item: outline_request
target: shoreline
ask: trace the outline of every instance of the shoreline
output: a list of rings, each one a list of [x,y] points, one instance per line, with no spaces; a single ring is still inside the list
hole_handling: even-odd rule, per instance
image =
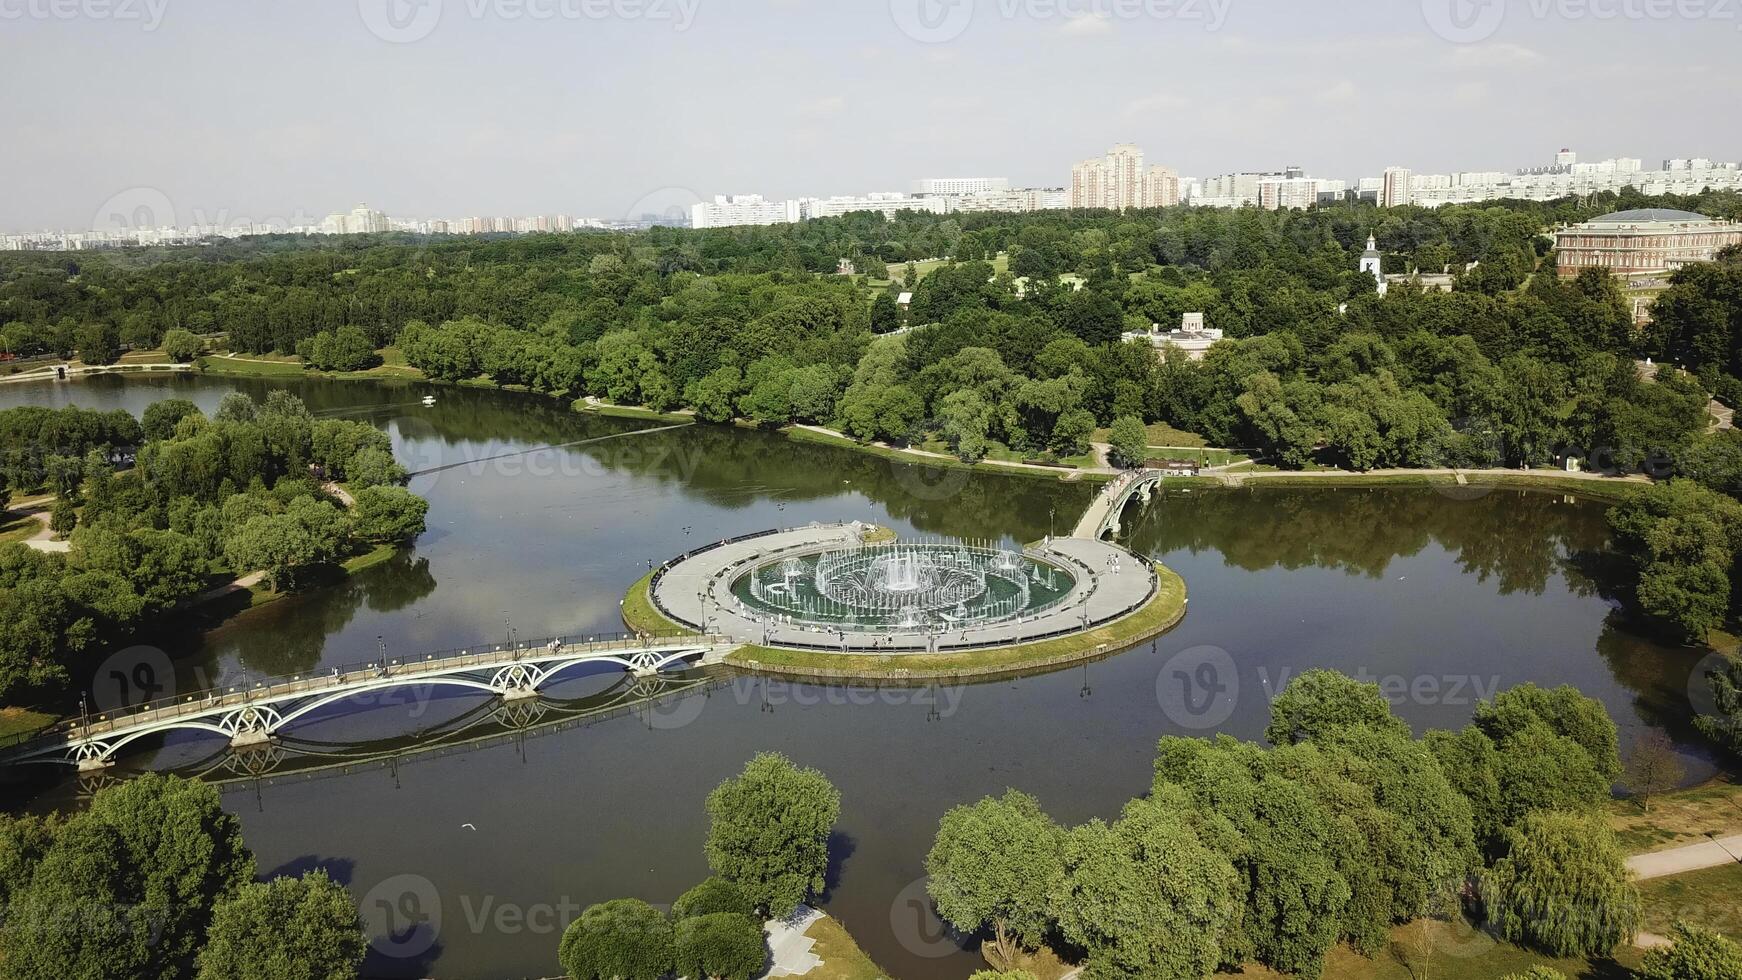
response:
[[[1340,470],[1294,471],[1213,471],[1193,476],[1167,478],[1162,488],[1237,490],[1260,486],[1347,488],[1387,486],[1416,487],[1445,491],[1455,499],[1507,488],[1566,493],[1612,504],[1623,499],[1636,488],[1652,484],[1648,477],[1572,474],[1557,470],[1447,469],[1363,473]],[[1106,483],[1118,474],[1112,472],[986,460],[970,464],[954,458],[899,447],[865,443],[823,427],[789,424],[770,430],[794,442],[831,446],[913,465],[1073,483]],[[223,377],[274,378],[300,377],[344,381],[393,381],[488,389],[568,402],[572,412],[632,420],[700,423],[691,412],[658,412],[641,406],[622,406],[582,397],[578,399],[475,380],[448,382],[405,373],[406,368],[374,368],[364,372],[274,371],[227,371],[218,366],[224,359],[209,355],[196,362],[196,374]],[[759,428],[741,420],[728,424],[735,428]]]

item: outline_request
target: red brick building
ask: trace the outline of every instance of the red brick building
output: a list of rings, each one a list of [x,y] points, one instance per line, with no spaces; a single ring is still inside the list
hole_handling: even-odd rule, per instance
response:
[[[1721,248],[1742,243],[1742,224],[1717,220],[1697,213],[1667,209],[1638,209],[1607,214],[1560,231],[1557,236],[1557,260],[1559,276],[1564,279],[1575,278],[1585,268],[1600,268],[1618,276],[1672,271],[1688,263],[1711,261]]]

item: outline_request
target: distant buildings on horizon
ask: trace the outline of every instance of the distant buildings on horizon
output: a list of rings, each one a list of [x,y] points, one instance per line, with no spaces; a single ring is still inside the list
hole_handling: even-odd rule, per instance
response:
[[[1560,149],[1552,165],[1517,170],[1423,174],[1401,166],[1355,181],[1309,176],[1297,165],[1274,171],[1247,171],[1202,178],[1183,176],[1171,167],[1146,163],[1144,151],[1135,144],[1121,143],[1073,166],[1067,186],[1014,188],[1007,177],[931,177],[914,180],[911,192],[888,191],[856,195],[769,200],[754,194],[720,195],[679,212],[617,220],[572,217],[566,214],[511,217],[490,216],[397,220],[363,204],[317,221],[209,224],[73,232],[48,231],[0,236],[0,250],[72,250],[129,246],[192,244],[208,239],[265,234],[351,235],[399,231],[426,234],[515,234],[634,229],[657,224],[688,224],[694,228],[764,226],[870,211],[890,217],[905,210],[927,213],[1026,212],[1070,208],[1134,209],[1187,205],[1224,208],[1301,209],[1354,198],[1387,207],[1410,205],[1429,207],[1504,199],[1543,201],[1633,189],[1646,196],[1691,195],[1706,190],[1742,190],[1742,165],[1703,158],[1665,159],[1657,170],[1646,170],[1638,157],[1581,162],[1574,150]]]

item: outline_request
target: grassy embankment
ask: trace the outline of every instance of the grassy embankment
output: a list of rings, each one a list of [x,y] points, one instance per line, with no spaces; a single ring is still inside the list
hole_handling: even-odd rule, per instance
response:
[[[832,917],[825,915],[811,924],[804,934],[816,942],[811,951],[822,959],[822,963],[806,975],[807,980],[888,980],[890,974],[878,967],[857,944],[839,921]]]
[[[1083,633],[1023,645],[950,653],[877,656],[789,650],[745,644],[727,657],[727,664],[762,672],[840,679],[885,678],[902,680],[988,676],[1037,668],[1058,666],[1122,650],[1174,627],[1186,613],[1186,586],[1181,576],[1158,563],[1159,587],[1149,603],[1130,616]],[[623,600],[622,617],[631,629],[655,632],[685,629],[654,609],[648,594],[651,574],[633,584]]]
[[[335,372],[311,371],[305,367],[300,357],[292,355],[262,354],[241,354],[231,358],[210,353],[195,360],[195,365],[202,373],[233,376],[276,378],[306,376],[352,380],[406,379],[420,380],[425,378],[422,372],[406,363],[404,356],[397,348],[389,347],[381,350],[382,363],[376,367],[354,372]]]

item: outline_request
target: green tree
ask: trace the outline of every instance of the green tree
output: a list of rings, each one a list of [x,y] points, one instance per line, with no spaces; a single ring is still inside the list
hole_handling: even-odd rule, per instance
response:
[[[672,907],[672,918],[680,919],[717,913],[734,913],[748,915],[755,911],[752,902],[737,885],[722,877],[710,876],[679,897]]]
[[[824,775],[815,769],[801,769],[780,753],[760,753],[748,762],[740,776],[724,781],[709,794],[706,805],[711,824],[705,848],[711,870],[738,885],[757,910],[774,915],[785,915],[824,885],[829,859],[828,840],[840,810],[840,794]]]
[[[77,328],[74,335],[80,360],[87,364],[98,365],[113,364],[120,355],[118,332],[113,324],[101,321],[90,321]]]
[[[674,941],[672,925],[660,911],[643,901],[635,899],[619,899],[587,907],[566,929],[560,943],[558,959],[571,980],[660,980],[674,967]]]
[[[1712,698],[1712,710],[1695,718],[1695,724],[1702,733],[1733,754],[1742,757],[1742,659],[1730,658],[1707,673],[1704,679],[1710,686]]]
[[[187,330],[176,328],[168,331],[164,334],[161,345],[164,353],[174,361],[181,363],[191,362],[202,352],[203,345],[199,338]]]
[[[870,313],[870,325],[873,333],[886,333],[899,329],[901,322],[901,313],[895,298],[887,292],[880,292],[873,302]]]
[[[65,540],[70,536],[78,523],[78,517],[76,509],[70,500],[63,498],[58,498],[52,508],[50,516],[49,527],[58,539]]]
[[[212,921],[198,959],[198,980],[349,980],[356,977],[367,943],[357,908],[346,887],[334,882],[319,868],[300,878],[278,877],[267,883],[250,883],[214,908]]]
[[[1088,452],[1096,421],[1092,413],[1083,408],[1072,408],[1060,414],[1053,427],[1048,448],[1058,456],[1077,456]]]
[[[428,502],[400,486],[370,486],[355,493],[355,506],[351,513],[353,535],[366,542],[403,544],[412,541],[425,531]]]
[[[1646,952],[1638,974],[1641,980],[1728,980],[1742,976],[1742,947],[1717,932],[1683,922],[1677,922],[1672,929],[1670,946],[1655,948]]]
[[[1065,832],[1043,812],[1035,798],[1011,789],[1000,799],[986,798],[971,806],[956,806],[944,814],[933,846],[925,859],[929,892],[941,918],[969,935],[990,927],[996,956],[1007,964],[1015,961],[1018,950],[1035,948],[1050,923],[1049,904],[1052,895],[1062,884],[1064,869],[1060,854]]]
[[[193,402],[185,399],[164,399],[153,403],[146,407],[141,418],[141,424],[145,437],[149,440],[158,441],[170,439],[175,435],[178,425],[184,418],[204,416]]]
[[[254,859],[242,842],[239,822],[219,805],[217,790],[206,784],[150,773],[98,792],[87,809],[58,830],[31,871],[28,884],[15,898],[0,931],[0,948],[8,952],[0,969],[13,978],[59,978],[68,976],[177,978],[189,974],[216,908],[254,878]]]
[[[1177,794],[1163,794],[1159,800],[1134,800],[1110,827],[1097,819],[1070,832],[1063,848],[1064,880],[1054,899],[1064,937],[1089,950],[1088,976],[1198,980],[1234,960],[1238,952],[1227,944],[1238,927],[1242,898],[1241,880],[1225,855],[1202,841],[1194,829],[1197,819]]]
[[[346,482],[356,487],[368,488],[389,486],[403,483],[407,476],[406,470],[398,464],[391,453],[376,447],[370,446],[359,450],[352,455],[345,468]]]
[[[1264,737],[1274,745],[1288,745],[1332,736],[1342,729],[1364,726],[1408,737],[1410,732],[1407,724],[1393,715],[1390,705],[1376,683],[1364,683],[1332,670],[1312,669],[1296,677],[1271,703],[1271,718]]]
[[[1509,850],[1482,879],[1482,896],[1489,920],[1504,939],[1538,948],[1555,956],[1603,956],[1636,934],[1640,917],[1640,898],[1615,837],[1600,817],[1556,812],[1538,812],[1527,815],[1520,824],[1506,833]]]
[[[1147,431],[1141,420],[1133,416],[1125,415],[1116,419],[1111,427],[1109,439],[1109,457],[1113,465],[1125,468],[1141,467],[1148,458],[1148,442]]]
[[[716,912],[680,919],[674,927],[674,964],[676,972],[683,976],[721,980],[749,980],[762,974],[767,955],[763,928],[759,921],[746,914],[729,912]]]

